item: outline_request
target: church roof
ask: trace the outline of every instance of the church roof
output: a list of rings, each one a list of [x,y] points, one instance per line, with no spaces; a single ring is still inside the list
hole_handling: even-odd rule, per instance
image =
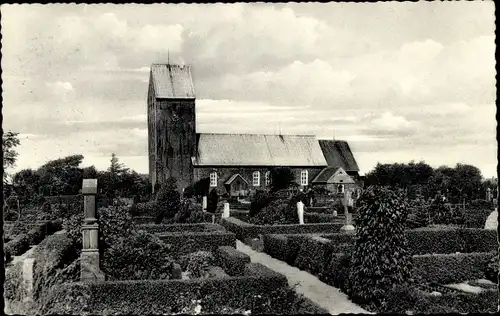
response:
[[[329,166],[341,167],[348,172],[352,171],[359,172],[359,168],[353,155],[348,143],[346,141],[336,140],[319,140],[319,144]]]
[[[327,162],[315,136],[307,135],[274,135],[252,134],[207,134],[203,133],[198,135],[198,156],[193,160],[194,166],[262,166],[317,167],[327,166]]]
[[[340,167],[328,167],[324,169],[316,176],[312,182],[315,183],[326,183],[335,173]]]
[[[248,184],[248,181],[242,177],[238,172],[237,174],[233,174],[225,183],[226,185],[230,185],[235,179],[239,177],[240,178],[247,184]]]
[[[153,64],[151,67],[151,79],[153,83],[156,98],[165,99],[191,99],[195,98],[195,93],[191,73],[190,66],[185,65]]]

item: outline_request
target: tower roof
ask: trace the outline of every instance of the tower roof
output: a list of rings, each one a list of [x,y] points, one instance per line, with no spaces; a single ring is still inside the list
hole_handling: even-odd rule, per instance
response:
[[[195,99],[195,92],[191,74],[190,66],[186,65],[158,64],[152,64],[151,69],[151,75],[150,79],[153,83],[156,98],[163,99]]]

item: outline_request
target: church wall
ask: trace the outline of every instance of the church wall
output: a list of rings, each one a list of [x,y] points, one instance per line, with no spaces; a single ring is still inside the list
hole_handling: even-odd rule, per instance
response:
[[[270,169],[267,167],[198,167],[194,169],[194,182],[204,178],[209,178],[211,172],[217,172],[217,190],[219,194],[227,193],[224,183],[234,174],[239,173],[248,183],[248,187],[249,191],[254,191],[264,189],[268,187],[265,183],[265,173]],[[310,186],[312,181],[324,167],[320,167],[318,168],[291,168],[295,176],[295,181],[300,184],[300,175],[302,170],[308,170],[308,182]],[[260,172],[260,186],[253,186],[253,172],[258,171]]]

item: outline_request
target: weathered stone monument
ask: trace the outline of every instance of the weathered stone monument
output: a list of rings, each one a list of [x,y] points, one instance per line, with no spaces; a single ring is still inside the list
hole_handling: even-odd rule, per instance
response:
[[[230,217],[230,206],[228,202],[225,202],[224,204],[224,208],[222,216],[223,218],[227,218]]]
[[[203,196],[202,203],[203,212],[206,212],[207,210],[207,196]]]
[[[25,290],[25,294],[26,294],[23,299],[23,303],[29,303],[33,302],[33,290],[34,286],[33,271],[35,258],[26,258],[23,262],[23,268],[22,266],[23,276],[23,285]]]
[[[346,224],[345,225],[341,227],[341,231],[351,232],[355,230],[355,228],[352,223],[352,215],[349,211],[349,207],[353,208],[353,201],[351,193],[351,191],[347,190],[346,189],[342,203],[344,207],[345,216],[346,220]]]
[[[299,220],[299,224],[303,225],[304,223],[304,203],[302,201],[298,201],[300,202],[297,202],[297,209]]]
[[[84,222],[82,226],[82,238],[83,246],[80,258],[81,266],[81,281],[91,281],[104,280],[104,276],[99,267],[99,259],[98,232],[99,225],[96,216],[97,179],[83,179],[82,192],[84,199]]]

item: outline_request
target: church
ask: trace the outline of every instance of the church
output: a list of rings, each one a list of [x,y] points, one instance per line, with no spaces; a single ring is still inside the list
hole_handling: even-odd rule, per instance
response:
[[[270,183],[270,167],[289,167],[294,173],[296,182],[302,190],[318,185],[334,193],[343,194],[346,189],[359,186],[359,168],[347,142],[339,140],[319,140],[313,135],[276,135],[252,134],[196,133],[196,99],[190,65],[152,64],[150,73],[147,105],[148,129],[149,177],[153,187],[171,177],[176,178],[179,188],[185,188],[204,178],[209,178],[210,188],[216,188],[218,193],[234,196],[244,196],[253,191],[266,188]]]

